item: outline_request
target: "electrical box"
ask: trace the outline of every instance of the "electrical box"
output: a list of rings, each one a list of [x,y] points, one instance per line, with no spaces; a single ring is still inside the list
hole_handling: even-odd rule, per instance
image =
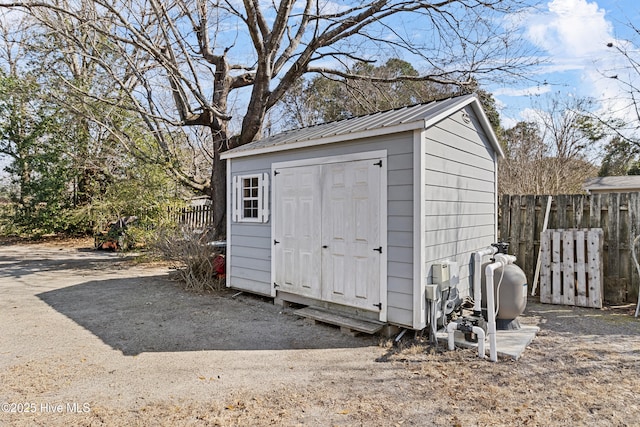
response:
[[[432,285],[427,284],[425,288],[425,295],[426,299],[432,301],[436,301],[438,298],[438,285],[436,284],[430,284]]]
[[[443,262],[436,263],[432,265],[432,283],[438,285],[441,290],[451,287],[456,287],[459,282],[459,270],[458,263],[454,261],[441,261]]]
[[[449,287],[450,271],[448,263],[437,263],[432,265],[432,280],[433,284],[439,285],[440,289],[444,289]]]

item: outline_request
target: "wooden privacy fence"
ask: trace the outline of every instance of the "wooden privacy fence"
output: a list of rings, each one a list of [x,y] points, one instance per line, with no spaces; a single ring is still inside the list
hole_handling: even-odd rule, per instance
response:
[[[593,229],[579,229],[563,230],[555,229],[547,230],[541,233],[541,246],[540,301],[544,303],[571,305],[596,308],[602,308],[603,283],[601,271],[602,257],[602,229]]]
[[[606,302],[614,304],[637,301],[639,278],[633,263],[631,250],[634,237],[640,233],[640,192],[614,193],[583,195],[553,195],[549,218],[548,229],[582,229],[601,228],[603,232],[602,240],[603,244],[602,255],[603,297]],[[528,280],[532,285],[540,244],[540,237],[549,196],[531,195],[522,196],[504,195],[501,199],[499,211],[499,238],[510,243],[509,251],[518,258],[517,264],[525,271]]]

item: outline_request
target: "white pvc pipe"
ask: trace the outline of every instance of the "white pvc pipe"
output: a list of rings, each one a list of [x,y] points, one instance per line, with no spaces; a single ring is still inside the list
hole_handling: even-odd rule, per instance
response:
[[[472,331],[477,335],[478,345],[478,355],[479,357],[484,359],[485,355],[485,351],[484,347],[485,341],[485,334],[484,330],[480,327],[476,326],[472,326]]]
[[[635,238],[632,245],[632,257],[636,267],[639,275],[640,275],[640,265],[638,262],[637,254],[635,249],[637,244],[640,239],[640,235],[639,235],[635,237]],[[635,317],[637,318],[639,314],[640,310],[640,288],[639,286],[638,299],[637,304],[635,312]]]
[[[491,246],[473,253],[474,267],[473,279],[473,283],[474,307],[473,306],[474,315],[479,316],[481,315],[481,300],[482,296],[481,283],[481,270],[482,260],[484,256],[496,254],[497,248]]]
[[[447,326],[448,340],[448,349],[452,352],[455,348],[455,339],[454,335],[455,329],[456,331],[458,327],[458,323],[454,322],[450,322]]]
[[[485,270],[485,274],[487,309],[488,316],[487,333],[489,339],[490,353],[490,361],[497,362],[496,323],[496,319],[494,295],[494,282],[493,278],[495,270],[508,264],[514,263],[517,257],[510,255],[496,254],[494,263],[488,265]]]
[[[478,358],[485,358],[485,351],[484,347],[485,339],[485,333],[483,329],[477,326],[472,326],[472,331],[477,335],[478,345]],[[455,349],[455,330],[458,330],[459,323],[452,322],[447,325],[448,341],[448,347],[451,351]]]

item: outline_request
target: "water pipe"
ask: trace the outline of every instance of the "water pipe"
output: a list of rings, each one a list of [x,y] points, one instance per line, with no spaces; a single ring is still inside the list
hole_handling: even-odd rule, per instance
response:
[[[485,339],[485,334],[484,330],[480,327],[476,326],[472,326],[472,331],[477,335],[478,347],[478,358],[485,358],[485,351],[484,347]],[[448,341],[448,349],[452,351],[455,349],[455,330],[458,330],[461,324],[457,322],[451,322],[447,325]]]
[[[503,267],[516,261],[516,257],[512,255],[496,254],[495,257],[495,262],[488,265],[485,270],[486,295],[488,319],[487,328],[487,335],[489,339],[490,353],[490,361],[497,362],[496,322],[496,317],[494,295],[494,273],[498,268]]]
[[[481,317],[481,300],[482,296],[481,283],[481,270],[482,260],[484,256],[491,255],[495,254],[498,251],[496,247],[491,246],[473,253],[473,264],[474,268],[473,277],[473,295],[474,303],[473,312],[474,316]]]
[[[635,249],[637,244],[640,239],[640,235],[638,235],[634,240],[632,246],[632,250],[633,260],[634,262],[639,275],[640,275],[640,266],[637,259],[636,251]],[[640,286],[639,288],[638,297],[637,308],[636,306],[635,317],[637,318],[639,314],[640,308]]]

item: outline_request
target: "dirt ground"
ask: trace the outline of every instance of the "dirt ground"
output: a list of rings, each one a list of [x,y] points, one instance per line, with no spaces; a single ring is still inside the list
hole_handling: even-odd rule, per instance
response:
[[[518,361],[501,359],[497,364],[478,359],[472,350],[445,351],[442,345],[435,350],[419,340],[403,342],[399,350],[380,338],[347,336],[327,325],[311,325],[265,299],[229,291],[220,295],[187,293],[168,278],[168,267],[137,264],[117,254],[94,251],[80,241],[73,244],[0,245],[0,426],[228,425],[395,426],[405,425],[482,426],[551,425],[640,426],[640,320],[633,317],[634,306],[594,310],[545,305],[531,302],[520,322],[539,325],[542,330]]]

